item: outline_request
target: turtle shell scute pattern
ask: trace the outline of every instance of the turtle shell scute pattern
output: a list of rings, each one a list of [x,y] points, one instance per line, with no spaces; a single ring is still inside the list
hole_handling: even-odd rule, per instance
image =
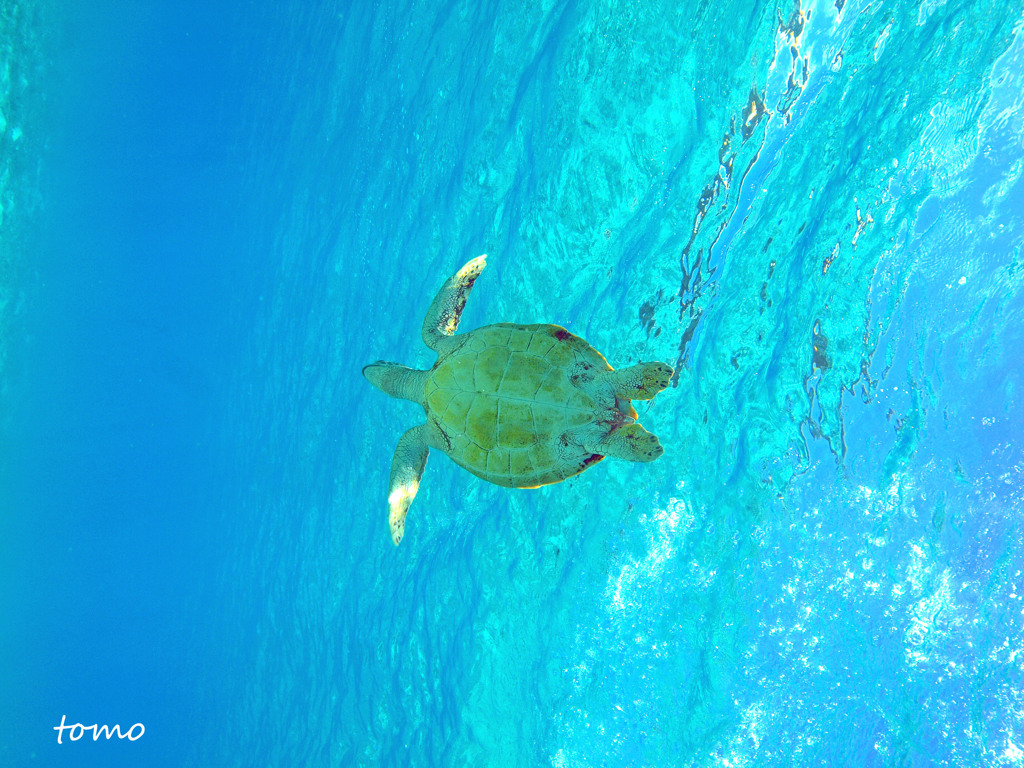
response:
[[[425,389],[428,417],[446,438],[448,455],[457,463],[485,480],[508,487],[530,487],[557,482],[576,474],[602,458],[595,454],[580,455],[578,450],[569,449],[564,434],[596,421],[600,409],[592,397],[573,382],[573,372],[581,369],[602,371],[611,370],[604,358],[585,341],[556,325],[496,324],[467,333],[460,347],[440,359],[431,371]]]

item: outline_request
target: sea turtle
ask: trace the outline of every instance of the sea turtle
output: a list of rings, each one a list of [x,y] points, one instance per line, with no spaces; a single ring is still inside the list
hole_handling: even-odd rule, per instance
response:
[[[406,513],[416,495],[430,447],[441,450],[459,465],[487,481],[506,487],[533,488],[571,478],[607,456],[633,461],[652,461],[664,453],[658,438],[641,427],[630,400],[651,399],[668,385],[674,369],[662,362],[645,362],[614,371],[602,355],[586,342],[558,325],[498,323],[454,336],[469,293],[484,268],[486,254],[470,261],[443,285],[428,310],[421,330],[424,343],[439,355],[429,372],[381,361],[366,366],[362,372],[372,384],[390,396],[418,402],[426,411],[426,422],[407,430],[398,442],[391,467],[388,498],[390,530],[395,546],[403,539]]]

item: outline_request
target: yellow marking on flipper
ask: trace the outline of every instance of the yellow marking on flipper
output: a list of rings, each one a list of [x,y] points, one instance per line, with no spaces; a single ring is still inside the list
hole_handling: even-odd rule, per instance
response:
[[[392,539],[395,546],[399,545],[404,535],[404,525],[408,510],[418,490],[418,482],[414,483],[405,483],[398,486],[388,496],[389,508],[389,523]]]

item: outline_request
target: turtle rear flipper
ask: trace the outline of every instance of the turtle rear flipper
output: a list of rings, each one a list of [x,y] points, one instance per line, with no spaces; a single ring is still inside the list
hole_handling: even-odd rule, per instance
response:
[[[660,457],[665,452],[657,437],[643,428],[639,423],[626,424],[611,431],[608,436],[594,449],[604,455],[629,461],[649,462]]]
[[[416,495],[429,453],[427,425],[422,424],[409,430],[399,439],[393,459],[390,474],[388,499],[389,505],[389,523],[393,542],[397,547],[404,535],[404,527],[408,509]]]
[[[476,280],[486,265],[486,253],[468,262],[444,284],[434,299],[425,317],[422,329],[422,337],[426,345],[439,354],[443,352],[448,338],[453,335],[458,327],[467,298]]]
[[[663,362],[650,362],[637,364],[627,368],[611,371],[605,374],[610,378],[617,397],[632,400],[646,400],[654,398],[657,394],[666,388],[670,382],[674,370]]]

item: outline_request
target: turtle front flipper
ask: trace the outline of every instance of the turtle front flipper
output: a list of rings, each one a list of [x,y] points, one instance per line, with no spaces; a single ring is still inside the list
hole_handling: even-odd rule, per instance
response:
[[[425,317],[422,329],[422,336],[426,345],[440,354],[443,350],[447,338],[454,334],[459,324],[466,301],[475,281],[486,265],[486,253],[468,262],[453,276],[447,280],[434,299]]]
[[[427,425],[423,424],[408,430],[400,439],[393,458],[390,475],[388,499],[389,505],[389,523],[393,542],[397,547],[404,535],[404,527],[408,509],[416,495],[428,456]]]

